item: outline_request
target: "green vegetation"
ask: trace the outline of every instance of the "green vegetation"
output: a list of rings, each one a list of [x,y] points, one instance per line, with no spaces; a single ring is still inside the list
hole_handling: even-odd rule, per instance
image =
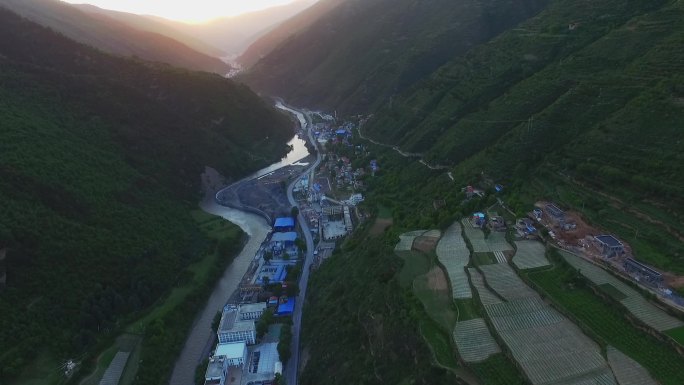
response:
[[[288,31],[287,35],[278,29],[271,34],[285,38],[282,43],[255,64],[241,79],[257,90],[282,97],[294,104],[343,112],[367,112],[373,107],[406,89],[456,56],[465,53],[473,45],[482,43],[537,12],[548,1],[544,0],[527,0],[515,3],[496,0],[468,1],[433,0],[429,2],[412,0],[342,1],[325,1],[318,8],[328,8],[319,14],[316,20],[300,31]],[[268,34],[263,40],[272,38]]]
[[[403,289],[397,276],[401,268],[401,259],[393,256],[393,248],[397,238],[391,234],[369,239],[366,234],[358,233],[347,243],[343,252],[327,261],[311,277],[302,326],[303,347],[308,350],[310,358],[300,378],[301,384],[397,383],[421,383],[425,384],[458,383],[453,373],[433,365],[433,357],[425,341],[429,340],[434,349],[438,361],[443,365],[453,367],[454,360],[444,353],[451,349],[450,336],[428,317],[420,300],[407,289]]]
[[[201,71],[214,72],[223,75],[229,72],[231,67],[218,58],[221,53],[215,49],[211,55],[202,52],[204,46],[194,43],[189,39],[184,39],[178,32],[151,18],[139,17],[139,24],[146,23],[146,28],[141,25],[133,26],[99,15],[91,15],[87,12],[83,12],[72,5],[56,1],[34,0],[3,0],[3,6],[37,23],[57,31],[74,40],[113,54],[125,56],[135,56],[149,61],[166,63],[176,66]],[[147,30],[152,25],[160,26],[164,33],[155,33]],[[135,16],[128,13],[128,19]],[[180,42],[176,38],[185,40]]]
[[[0,61],[0,213],[0,247],[7,247],[7,286],[0,295],[0,381],[23,380],[24,369],[34,365],[36,346],[41,346],[41,360],[51,360],[52,371],[69,358],[84,357],[86,371],[98,350],[104,350],[128,324],[145,315],[131,330],[145,330],[146,337],[142,349],[143,361],[152,365],[163,359],[169,360],[156,368],[146,384],[154,384],[172,363],[173,345],[182,338],[207,292],[183,289],[197,281],[213,282],[216,266],[223,266],[227,257],[218,264],[201,259],[217,245],[207,238],[188,213],[199,197],[200,175],[206,165],[213,165],[228,177],[237,177],[283,155],[289,135],[289,121],[244,87],[216,76],[114,57],[70,41],[60,35],[29,22],[5,10],[0,10]],[[151,359],[153,348],[169,353]],[[151,311],[164,297],[170,300]]]
[[[612,345],[638,362],[650,372],[652,376],[663,384],[679,384],[684,383],[684,373],[679,369],[684,363],[684,358],[678,354],[675,349],[645,332],[638,330],[625,318],[623,310],[601,299],[581,280],[577,280],[577,272],[559,258],[552,255],[550,260],[554,263],[554,267],[546,270],[529,273],[529,278],[542,289],[544,293],[558,305],[571,314],[594,334],[597,340],[603,345]]]
[[[477,252],[473,253],[473,261],[476,266],[484,265],[495,264],[497,263],[496,259],[493,253],[489,252]]]
[[[489,385],[520,385],[527,384],[527,381],[521,376],[520,372],[504,354],[497,354],[480,363],[471,364],[470,366],[473,371],[484,384]]]
[[[291,325],[287,324],[281,327],[280,332],[279,341],[277,346],[277,350],[279,355],[280,360],[285,364],[289,360],[291,353],[291,349],[292,329]]]
[[[610,284],[604,284],[598,286],[600,290],[604,292],[617,301],[620,301],[626,298],[627,298],[627,296]]]
[[[665,332],[665,334],[666,334],[672,338],[681,345],[683,345],[684,347],[684,327],[681,328],[673,329],[672,329]]]

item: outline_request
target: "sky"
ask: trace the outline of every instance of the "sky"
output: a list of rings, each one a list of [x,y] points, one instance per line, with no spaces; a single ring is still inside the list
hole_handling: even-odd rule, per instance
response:
[[[293,0],[63,0],[69,3],[81,4],[85,3],[94,5],[102,8],[139,14],[155,15],[170,19],[193,23],[201,22],[225,16],[231,16],[293,2]]]

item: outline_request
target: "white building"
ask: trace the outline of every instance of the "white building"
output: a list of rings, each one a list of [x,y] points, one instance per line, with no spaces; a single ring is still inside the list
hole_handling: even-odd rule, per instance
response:
[[[247,347],[245,342],[234,343],[218,344],[215,352],[214,357],[225,360],[228,366],[233,366],[238,367],[243,366],[246,360],[247,356]]]
[[[238,311],[240,320],[244,321],[249,320],[258,320],[262,315],[267,306],[268,305],[264,302],[261,303],[247,304],[240,305]]]
[[[207,369],[205,373],[205,385],[224,385],[228,370],[227,360],[216,357],[212,357],[209,362]]]
[[[256,343],[256,330],[254,320],[240,320],[239,313],[237,306],[226,306],[224,309],[220,324],[217,333],[218,339],[220,344],[239,342],[244,342],[250,345]]]

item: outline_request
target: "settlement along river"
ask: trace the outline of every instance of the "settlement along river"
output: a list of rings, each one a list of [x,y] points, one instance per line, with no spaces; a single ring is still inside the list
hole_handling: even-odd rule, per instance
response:
[[[262,217],[239,210],[222,206],[217,203],[212,195],[206,198],[200,206],[205,212],[219,216],[236,224],[249,236],[249,240],[241,252],[227,268],[211,295],[204,309],[198,316],[187,338],[182,351],[175,365],[170,381],[170,385],[194,385],[196,368],[206,356],[213,347],[213,342],[211,326],[216,313],[221,311],[233,292],[237,289],[238,285],[263,241],[272,227]],[[251,175],[247,179],[255,178],[293,164],[309,155],[305,141],[296,136],[288,143],[292,149],[285,158]],[[300,125],[304,120],[302,116],[297,115]]]

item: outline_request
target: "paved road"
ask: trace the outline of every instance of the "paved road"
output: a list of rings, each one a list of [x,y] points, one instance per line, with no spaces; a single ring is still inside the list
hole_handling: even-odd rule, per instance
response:
[[[300,225],[306,241],[307,249],[305,260],[299,285],[300,287],[300,292],[293,316],[292,354],[285,368],[286,383],[289,385],[297,385],[300,353],[300,336],[302,311],[305,300],[309,276],[310,267],[313,261],[313,254],[315,247],[312,235],[306,220],[300,212],[297,220]],[[279,103],[277,107],[291,112],[297,115],[304,129],[308,131],[308,136],[310,141],[315,147],[317,151],[317,158],[310,168],[303,172],[301,175],[305,175],[314,170],[320,164],[322,157],[312,133],[311,126],[311,122],[308,116],[301,112],[285,106]],[[292,206],[296,206],[296,201],[293,196],[293,189],[300,176],[288,186],[287,194],[289,202]]]

